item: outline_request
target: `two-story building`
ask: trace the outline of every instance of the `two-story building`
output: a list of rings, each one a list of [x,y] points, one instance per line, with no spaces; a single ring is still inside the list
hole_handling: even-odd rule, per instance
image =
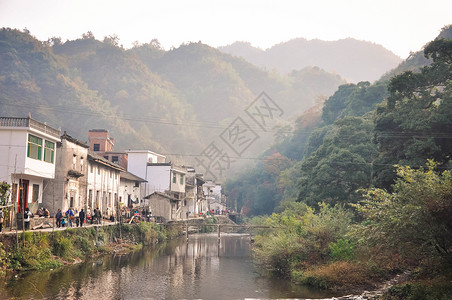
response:
[[[87,204],[90,210],[96,209],[100,209],[103,217],[108,218],[116,215],[116,212],[119,207],[119,196],[120,176],[121,172],[126,171],[122,167],[105,159],[102,157],[92,152],[88,152],[88,172],[87,187],[88,195]]]
[[[208,180],[203,185],[203,189],[204,195],[207,201],[208,209],[210,210],[214,210],[215,212],[220,211],[225,211],[226,209],[226,202],[224,197],[225,196],[221,194],[222,188],[221,184],[218,184],[212,181]]]
[[[167,163],[147,163],[147,176],[149,191],[148,189],[149,194],[145,198],[147,202],[146,203],[150,208],[153,215],[157,217],[161,216],[167,221],[185,218],[186,210],[182,209],[185,202],[186,184],[186,169],[183,167],[175,166],[171,162]],[[164,201],[168,202],[168,205],[162,205]],[[166,208],[168,207],[172,208],[169,210]]]
[[[42,201],[43,192],[47,187],[44,182],[45,179],[51,179],[55,178],[55,165],[56,145],[60,140],[61,130],[53,128],[45,123],[40,122],[33,119],[30,116],[25,118],[7,117],[0,117],[0,181],[5,181],[12,186],[12,192],[10,196],[9,203],[14,204],[14,211],[21,213],[28,207],[33,212],[35,213]]]
[[[201,174],[196,174],[195,169],[191,167],[187,167],[186,179],[186,183],[185,190],[186,188],[185,198],[182,204],[182,215],[188,216],[190,217],[197,216],[201,213],[205,213],[208,210],[206,198],[204,196],[203,189],[202,187],[205,182]]]
[[[143,196],[141,194],[141,184],[145,184],[146,180],[126,171],[121,171],[120,175],[119,198],[120,208],[125,207],[134,208],[140,205],[140,199],[143,199]]]
[[[156,177],[151,175],[149,168],[149,164],[162,164],[162,165],[166,171],[165,165],[166,156],[147,150],[127,150],[128,162],[127,171],[147,181],[141,184],[141,194],[143,197],[150,194],[155,191],[159,191],[164,190],[164,187],[160,188],[161,184],[159,182],[155,182]],[[140,201],[140,205],[144,206],[146,204]],[[167,177],[165,174],[165,183]]]
[[[61,141],[57,142],[57,147],[55,163],[56,164],[55,179],[45,179],[44,182],[46,186],[43,199],[43,206],[54,214],[59,208],[64,212],[70,208],[80,211],[82,208],[86,210],[88,207],[87,198],[88,150],[89,146],[64,132],[61,137]]]

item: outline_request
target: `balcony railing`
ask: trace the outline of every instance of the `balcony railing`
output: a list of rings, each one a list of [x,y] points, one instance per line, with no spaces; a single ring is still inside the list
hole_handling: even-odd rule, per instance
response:
[[[31,128],[39,130],[54,137],[59,138],[61,134],[61,130],[58,129],[58,130],[51,127],[44,123],[35,120],[30,118],[31,117],[26,118],[10,117],[0,117],[0,127],[20,127]]]

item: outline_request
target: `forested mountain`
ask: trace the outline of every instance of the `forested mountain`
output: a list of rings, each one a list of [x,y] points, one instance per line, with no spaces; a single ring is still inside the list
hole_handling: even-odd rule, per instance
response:
[[[309,66],[317,66],[329,72],[335,72],[351,82],[368,81],[374,81],[381,77],[384,73],[398,65],[401,61],[400,57],[381,46],[370,42],[361,41],[350,38],[335,41],[309,40],[302,38],[298,38],[286,42],[275,45],[268,49],[264,50],[254,47],[250,43],[242,42],[237,42],[230,45],[218,48],[223,52],[243,58],[257,66],[264,67],[269,70],[275,69],[282,73],[289,73],[295,69],[299,69]]]
[[[320,99],[325,99],[335,91],[339,85],[345,82],[341,77],[316,67],[307,67],[283,76],[262,70],[240,58],[234,57],[202,43],[189,43],[167,51],[162,49],[157,40],[127,50],[121,47],[116,36],[109,36],[99,41],[89,31],[79,39],[63,42],[57,37],[44,42],[36,39],[27,31],[3,28],[0,32],[0,110],[2,116],[26,116],[31,111],[32,117],[64,130],[82,140],[86,139],[88,130],[94,128],[106,128],[116,138],[116,150],[133,148],[150,149],[167,154],[197,154],[236,117],[262,92],[266,92],[284,111],[283,122],[301,113]]]
[[[341,85],[336,92],[325,101],[324,105],[302,115],[297,121],[291,133],[264,153],[260,162],[236,179],[227,182],[227,189],[230,200],[235,201],[250,215],[256,215],[273,212],[280,204],[296,201],[315,207],[320,203],[348,205],[356,203],[361,197],[357,191],[364,188],[377,187],[390,190],[395,178],[396,164],[417,168],[426,167],[428,158],[437,161],[437,170],[450,169],[452,120],[452,26],[444,28],[439,37],[427,45],[423,50],[413,54],[398,67],[375,83],[363,82]],[[267,191],[260,194],[259,190]]]

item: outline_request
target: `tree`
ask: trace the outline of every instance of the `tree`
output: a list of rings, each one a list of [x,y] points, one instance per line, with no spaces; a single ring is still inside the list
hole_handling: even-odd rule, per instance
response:
[[[93,40],[95,39],[94,34],[90,31],[87,32],[82,34],[82,39],[93,39]]]
[[[389,189],[394,177],[392,165],[397,164],[416,166],[420,166],[429,158],[434,159],[443,167],[448,164],[452,153],[452,140],[449,135],[452,130],[452,71],[452,40],[436,39],[424,48],[424,57],[433,59],[433,64],[423,67],[419,73],[408,71],[392,78],[388,86],[389,96],[385,105],[378,107],[376,112],[375,140],[378,144],[380,154],[376,162],[381,167],[376,169],[377,185]]]
[[[0,206],[2,206],[6,205],[6,203],[10,190],[11,186],[6,182],[2,182],[1,184],[0,182]]]
[[[372,161],[374,156],[376,156],[376,148],[371,139],[371,133],[373,126],[372,120],[356,117],[347,117],[337,121],[328,128],[323,139],[323,144],[310,156],[302,161],[299,180],[299,193],[297,201],[306,203],[311,206],[317,206],[318,202],[323,202],[333,205],[340,203],[353,203],[358,200],[358,196],[355,192],[357,189],[371,185],[372,179]]]
[[[389,249],[405,257],[415,260],[431,257],[440,257],[451,263],[452,255],[452,178],[451,170],[438,173],[434,171],[437,166],[435,162],[429,160],[426,168],[414,169],[408,166],[398,166],[397,171],[397,177],[392,193],[377,188],[364,190],[364,200],[355,206],[366,220],[357,227],[357,236],[367,245],[372,247],[377,245]]]

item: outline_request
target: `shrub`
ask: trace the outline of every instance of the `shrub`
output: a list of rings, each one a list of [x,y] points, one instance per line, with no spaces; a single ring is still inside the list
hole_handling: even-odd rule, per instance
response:
[[[67,237],[59,237],[54,240],[53,246],[53,250],[52,251],[54,255],[62,257],[66,259],[71,259],[72,257],[73,245],[71,240]]]
[[[344,261],[340,261],[306,270],[303,275],[298,277],[298,281],[301,283],[310,285],[318,288],[334,290],[350,290],[359,286],[373,285],[374,279],[372,274],[368,272],[364,266],[354,263]]]
[[[329,246],[330,256],[334,261],[345,260],[350,260],[353,258],[354,252],[354,246],[352,242],[350,240],[346,239],[338,239],[337,242],[331,242]]]

